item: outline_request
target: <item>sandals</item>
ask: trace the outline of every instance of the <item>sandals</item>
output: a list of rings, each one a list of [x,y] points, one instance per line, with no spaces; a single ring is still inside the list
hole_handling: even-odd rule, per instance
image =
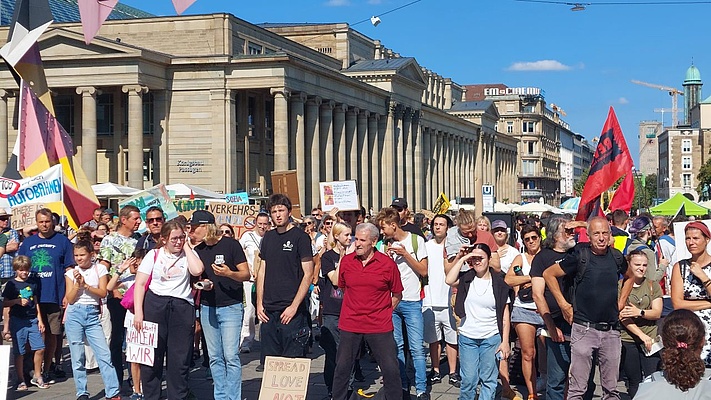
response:
[[[35,378],[32,378],[30,382],[33,385],[41,389],[47,389],[50,387],[49,384],[46,383]]]
[[[19,383],[16,389],[18,391],[27,391],[28,389],[28,388],[25,382],[20,382],[22,383]]]

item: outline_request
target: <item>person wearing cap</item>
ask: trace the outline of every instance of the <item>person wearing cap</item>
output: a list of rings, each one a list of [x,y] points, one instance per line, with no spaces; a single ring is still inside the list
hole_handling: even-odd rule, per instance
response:
[[[635,250],[640,250],[647,256],[648,262],[645,277],[650,281],[657,283],[661,280],[669,263],[667,259],[661,258],[658,263],[655,252],[650,248],[649,243],[654,228],[651,219],[645,216],[638,216],[632,223],[629,228],[630,237],[623,252],[626,255]]]
[[[136,247],[137,241],[136,232],[140,226],[141,218],[140,211],[136,206],[126,205],[119,211],[119,219],[120,223],[116,231],[105,236],[101,243],[98,258],[103,265],[108,269],[110,277],[119,275],[118,281],[124,283],[135,279],[129,268],[121,272],[119,268],[123,262],[131,256]],[[120,387],[122,385],[124,372],[123,355],[123,345],[125,334],[124,322],[126,310],[121,304],[121,300],[129,285],[121,285],[120,287],[110,292],[107,304],[111,317],[112,331],[109,347],[111,352],[112,362],[117,374]]]
[[[396,209],[400,217],[401,222],[400,226],[402,230],[415,234],[424,238],[424,235],[421,228],[420,228],[413,223],[409,221],[410,213],[407,200],[404,198],[396,198],[391,203],[390,207]]]
[[[684,228],[686,247],[691,257],[678,261],[673,268],[671,282],[671,298],[674,309],[685,309],[693,311],[702,321],[706,330],[704,343],[701,353],[701,357],[704,361],[706,368],[711,368],[711,254],[706,250],[711,239],[711,232],[706,224],[700,221],[695,221],[687,224]]]
[[[305,300],[313,277],[314,267],[312,248],[309,236],[290,222],[292,203],[285,194],[274,194],[269,198],[268,207],[272,221],[276,228],[266,232],[261,242],[260,249],[261,265],[257,270],[257,301],[256,312],[260,321],[261,353],[262,364],[266,356],[299,357],[306,357],[311,331],[307,306]]]
[[[12,266],[12,259],[14,258],[19,247],[20,240],[17,231],[11,228],[10,223],[11,214],[4,209],[0,209],[0,285],[4,285],[6,282],[14,277],[14,272]]]
[[[189,234],[194,242],[200,243],[194,249],[205,267],[196,288],[202,288],[199,294],[201,324],[207,345],[211,372],[214,384],[214,398],[219,399],[242,400],[241,392],[242,370],[239,355],[239,337],[242,329],[244,292],[242,282],[249,280],[250,273],[245,254],[240,244],[233,238],[222,235],[212,213],[204,210],[197,210],[192,215],[190,222],[192,229]]]

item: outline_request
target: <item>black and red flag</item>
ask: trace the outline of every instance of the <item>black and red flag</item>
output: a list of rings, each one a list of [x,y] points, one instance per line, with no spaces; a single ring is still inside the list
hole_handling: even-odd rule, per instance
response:
[[[584,221],[600,213],[600,195],[611,188],[616,181],[631,172],[633,165],[633,161],[628,148],[613,108],[611,106],[590,167],[588,178],[583,190],[576,219]]]

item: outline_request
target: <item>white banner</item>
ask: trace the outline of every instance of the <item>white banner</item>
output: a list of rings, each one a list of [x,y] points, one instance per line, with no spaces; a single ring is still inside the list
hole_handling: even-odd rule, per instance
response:
[[[23,206],[30,204],[45,204],[62,201],[62,166],[58,164],[46,170],[37,176],[16,180],[0,177],[0,208],[13,208]]]

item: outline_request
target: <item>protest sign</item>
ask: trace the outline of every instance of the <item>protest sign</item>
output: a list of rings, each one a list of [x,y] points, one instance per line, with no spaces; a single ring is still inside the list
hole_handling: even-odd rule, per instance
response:
[[[443,214],[448,210],[451,205],[446,195],[442,192],[441,192],[434,204],[432,211],[435,214]]]
[[[233,193],[225,195],[225,199],[228,203],[237,204],[249,204],[249,196],[247,192],[239,192],[237,193]]]
[[[172,201],[169,196],[164,184],[160,184],[141,192],[124,200],[119,203],[119,209],[129,204],[136,206],[140,210],[142,221],[138,232],[144,232],[146,228],[145,222],[146,212],[151,206],[157,206],[163,209],[165,220],[170,220],[177,217],[178,213]]]
[[[155,350],[158,342],[158,324],[153,322],[143,321],[143,327],[140,332],[133,327],[133,318],[126,318],[123,325],[127,328],[126,333],[126,358],[128,362],[132,362],[152,366],[154,361]]]
[[[259,400],[304,400],[306,397],[309,378],[311,360],[302,358],[289,358],[266,356],[264,363],[264,370],[260,392]]]
[[[0,208],[9,208],[32,204],[44,204],[62,201],[62,193],[63,189],[62,178],[62,166],[58,164],[44,171],[39,175],[19,180],[13,180],[6,178],[0,178]]]
[[[339,211],[356,210],[360,210],[360,206],[359,202],[357,189],[355,180],[349,180],[345,181],[323,182],[319,183],[319,192],[321,207],[324,212],[328,212],[334,208],[338,208]]]
[[[242,205],[217,202],[210,202],[207,206],[207,210],[213,214],[217,225],[225,223],[231,225],[235,232],[235,238],[240,238],[245,232],[253,230],[256,224],[256,218],[260,209],[258,205]]]
[[[30,204],[26,205],[14,207],[12,209],[11,228],[15,230],[20,230],[28,226],[32,226],[36,224],[36,220],[35,215],[36,211],[44,207],[44,204]]]
[[[204,199],[194,199],[192,200],[174,200],[173,204],[177,211],[178,215],[184,215],[189,221],[193,212],[199,210],[206,210],[207,201]]]
[[[292,216],[298,218],[302,217],[300,201],[299,188],[296,170],[291,170],[289,171],[272,171],[271,176],[272,181],[273,193],[279,193],[284,194],[289,198],[292,203],[292,208],[291,212]]]

